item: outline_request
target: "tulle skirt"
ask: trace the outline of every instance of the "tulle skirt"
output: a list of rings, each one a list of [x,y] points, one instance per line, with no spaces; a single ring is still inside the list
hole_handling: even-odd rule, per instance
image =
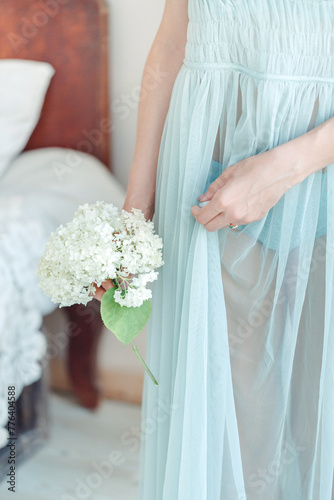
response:
[[[223,29],[231,30],[230,37],[243,39],[251,36],[241,22],[233,32],[228,10],[226,23],[218,20],[199,21],[199,13],[214,17],[216,12],[224,12],[219,1],[205,2],[191,0],[186,57],[176,79],[163,132],[158,163],[154,222],[156,230],[164,240],[164,264],[153,287],[152,311],[147,330],[147,362],[160,383],[156,388],[146,376],[143,391],[140,485],[140,500],[333,500],[334,427],[334,164],[314,173],[288,191],[263,219],[237,228],[208,232],[191,214],[191,206],[198,203],[197,198],[226,167],[297,137],[334,115],[334,60],[291,57],[277,51],[277,36],[286,53],[297,44],[295,38],[276,32],[266,42],[273,45],[267,65],[268,73],[250,67],[253,48],[246,52],[244,43],[234,58],[242,62],[220,60],[223,43],[218,44],[217,37],[224,38]],[[300,43],[304,30],[316,21],[319,10],[306,14],[309,3],[297,3],[302,15],[298,37]],[[332,3],[327,3],[330,17],[323,20],[333,27],[334,11]],[[254,1],[236,3],[250,9],[257,9]],[[263,2],[259,4],[285,5],[290,2],[280,0]],[[318,39],[323,43],[329,28]],[[313,2],[321,10],[325,2]]]

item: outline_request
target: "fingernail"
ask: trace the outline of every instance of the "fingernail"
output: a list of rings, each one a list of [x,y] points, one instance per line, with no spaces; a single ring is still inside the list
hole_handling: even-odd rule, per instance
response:
[[[201,201],[204,199],[205,195],[206,194],[201,194],[203,195],[198,196],[198,200]]]
[[[200,204],[200,208],[203,208],[207,203],[208,205],[209,201],[203,201],[205,202],[200,202],[199,206]]]

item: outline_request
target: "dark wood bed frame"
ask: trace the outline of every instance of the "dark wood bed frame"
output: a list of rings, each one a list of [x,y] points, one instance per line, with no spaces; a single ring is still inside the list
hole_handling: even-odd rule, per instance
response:
[[[28,144],[26,150],[53,146],[66,147],[91,153],[110,168],[110,129],[108,93],[108,12],[104,0],[1,0],[0,31],[1,38],[0,51],[0,58],[16,58],[50,62],[57,71],[51,82],[45,101],[40,120]],[[87,136],[84,131],[90,132],[96,129],[101,131],[103,139],[87,145]]]
[[[110,169],[110,132],[111,126],[109,110],[108,87],[108,11],[104,0],[2,0],[0,20],[0,59],[9,58],[27,59],[50,62],[56,71],[49,88],[39,122],[27,145],[26,150],[53,146],[70,148],[90,153],[99,159]],[[96,381],[96,349],[101,327],[101,322],[96,300],[89,303],[87,311],[83,311],[81,306],[73,306],[67,309],[68,318],[79,328],[80,334],[69,337],[67,364],[73,389],[81,404],[89,408],[95,408],[98,404],[99,396]],[[92,140],[90,133],[95,130],[100,131]],[[90,321],[91,316],[89,309],[93,309],[95,321]]]

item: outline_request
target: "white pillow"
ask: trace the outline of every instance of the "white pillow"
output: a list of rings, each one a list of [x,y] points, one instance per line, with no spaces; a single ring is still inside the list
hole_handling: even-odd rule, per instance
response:
[[[49,63],[14,59],[4,59],[0,61],[0,178],[8,167],[13,159],[23,150],[29,139],[39,119],[45,96],[52,77],[56,71]]]

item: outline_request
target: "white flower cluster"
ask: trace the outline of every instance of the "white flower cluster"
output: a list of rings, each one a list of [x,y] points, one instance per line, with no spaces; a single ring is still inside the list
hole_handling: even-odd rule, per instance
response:
[[[93,205],[86,204],[79,207],[72,221],[65,226],[60,226],[50,237],[37,271],[40,281],[40,286],[46,295],[50,297],[53,302],[59,303],[60,307],[75,304],[87,304],[92,298],[91,294],[95,293],[94,283],[98,286],[107,279],[112,279],[117,287],[114,296],[115,301],[126,307],[139,307],[144,301],[152,296],[151,290],[146,288],[146,284],[157,279],[158,275],[154,270],[164,264],[161,250],[163,246],[161,238],[155,234],[153,222],[147,221],[141,210],[133,208],[131,213],[124,210],[120,214],[118,208],[105,202],[98,202]],[[130,274],[135,276],[125,279]]]

